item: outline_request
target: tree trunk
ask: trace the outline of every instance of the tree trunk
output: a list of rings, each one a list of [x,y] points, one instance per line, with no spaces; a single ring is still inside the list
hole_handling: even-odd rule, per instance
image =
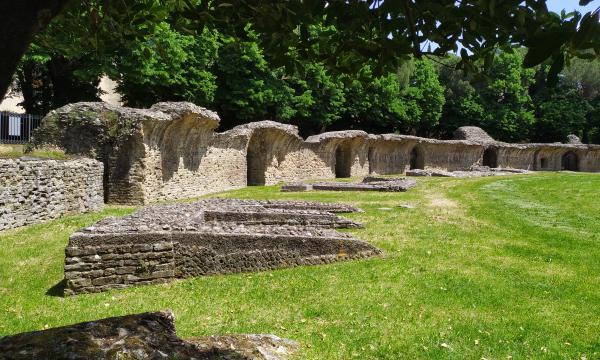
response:
[[[0,43],[2,47],[2,53],[0,57],[0,99],[4,98],[7,91],[12,82],[13,75],[20,60],[23,55],[27,50],[32,40],[34,35],[41,31],[47,26],[51,19],[55,17],[70,0],[2,0],[0,3]]]

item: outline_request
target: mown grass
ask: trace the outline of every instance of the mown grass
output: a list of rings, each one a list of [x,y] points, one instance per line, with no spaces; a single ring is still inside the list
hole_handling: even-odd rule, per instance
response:
[[[397,359],[401,358],[496,359],[509,358],[600,359],[600,174],[543,174],[463,180],[453,179],[419,179],[418,187],[406,193],[360,193],[352,192],[280,193],[277,187],[256,187],[225,193],[220,196],[244,198],[295,199],[352,202],[366,211],[348,216],[364,223],[367,228],[351,232],[383,249],[386,255],[381,258],[259,273],[206,277],[104,293],[63,298],[53,295],[53,286],[61,281],[64,251],[69,234],[75,230],[105,216],[126,214],[134,208],[109,207],[101,214],[73,216],[49,223],[0,234],[0,335],[4,335],[137,312],[171,309],[176,313],[178,334],[183,337],[230,333],[272,333],[301,341],[303,359]]]
[[[19,158],[24,156],[40,158],[47,159],[64,160],[70,157],[61,150],[52,148],[44,148],[36,149],[30,152],[26,153],[24,151],[24,146],[19,144],[0,144],[0,158]]]

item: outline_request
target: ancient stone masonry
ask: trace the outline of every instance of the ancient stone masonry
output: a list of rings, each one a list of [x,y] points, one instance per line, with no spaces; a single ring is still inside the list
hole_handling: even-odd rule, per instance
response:
[[[341,260],[361,258],[380,254],[378,249],[345,233],[337,232],[333,228],[358,228],[361,224],[335,216],[334,212],[358,211],[352,206],[307,202],[255,201],[247,200],[207,199],[195,203],[153,206],[142,209],[131,215],[121,218],[107,218],[72,235],[67,246],[65,264],[66,294],[102,291],[113,288],[121,288],[133,285],[165,282],[173,279],[204,275],[266,270],[301,265],[322,264]]]
[[[135,109],[111,106],[105,103],[78,103],[69,105],[49,113],[44,120],[43,124],[34,134],[32,146],[42,146],[48,143],[62,147],[67,153],[94,157],[105,164],[105,197],[108,202],[135,204],[197,196],[207,193],[245,186],[245,158],[243,154],[246,144],[243,138],[217,136],[214,132],[219,123],[219,117],[215,113],[188,103],[157,103],[150,109]]]
[[[454,177],[459,178],[480,177],[521,174],[531,174],[531,172],[527,170],[515,169],[491,168],[484,166],[477,166],[468,171],[450,171],[434,169],[425,169],[427,170],[417,169],[406,171],[407,176],[436,177]]]
[[[416,186],[416,181],[414,180],[403,178],[379,178],[370,176],[364,178],[362,182],[327,182],[305,183],[295,183],[283,185],[281,188],[281,192],[289,192],[312,191],[318,190],[325,191],[369,191],[392,192],[404,192]]]
[[[57,218],[63,215],[99,211],[103,206],[103,187],[102,183],[103,171],[102,163],[91,159],[57,160],[46,160],[29,158],[19,159],[0,159],[0,231],[3,230],[36,223],[43,221]]]
[[[105,163],[105,194],[107,202],[137,204],[191,197],[253,185],[271,185],[286,182],[378,175],[402,174],[408,170],[431,169],[447,171],[468,171],[474,166],[487,166],[491,168],[542,170],[600,171],[600,146],[580,144],[573,138],[566,144],[511,144],[496,141],[478,127],[462,127],[456,131],[454,140],[437,140],[397,134],[372,135],[356,130],[330,132],[302,139],[296,127],[271,121],[263,121],[242,125],[221,133],[214,132],[220,123],[217,114],[189,103],[159,103],[148,109],[136,109],[116,107],[101,103],[78,103],[65,106],[50,113],[34,135],[33,147],[49,143],[64,148],[67,153],[91,156]]]
[[[0,359],[13,360],[48,359],[95,360],[108,359],[130,359],[135,360],[152,359],[240,360],[285,360],[298,351],[299,346],[297,342],[272,335],[238,335],[216,336],[183,340],[176,335],[174,316],[170,311],[162,311],[102,319],[68,326],[19,334],[0,338]]]

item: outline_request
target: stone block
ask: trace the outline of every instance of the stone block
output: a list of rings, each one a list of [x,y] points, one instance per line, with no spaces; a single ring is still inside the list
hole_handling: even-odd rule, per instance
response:
[[[299,265],[325,264],[335,260],[357,259],[380,254],[380,250],[347,234],[333,230],[339,227],[357,227],[361,225],[338,216],[328,211],[359,211],[348,205],[305,202],[254,201],[223,199],[207,199],[195,203],[154,206],[140,209],[134,214],[120,218],[107,218],[71,236],[68,248],[92,248],[96,245],[98,254],[83,258],[94,262],[65,264],[65,272],[70,280],[77,280],[76,274],[83,278],[91,278],[91,285],[75,286],[77,282],[69,282],[65,294],[103,291],[110,288],[164,282],[176,278],[203,275],[266,270]]]

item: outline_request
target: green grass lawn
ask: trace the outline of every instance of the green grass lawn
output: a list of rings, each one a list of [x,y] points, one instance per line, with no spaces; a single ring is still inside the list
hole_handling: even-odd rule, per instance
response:
[[[19,158],[25,156],[41,158],[47,159],[64,160],[70,158],[62,150],[51,148],[36,149],[28,153],[24,153],[24,145],[16,144],[0,144],[0,158]]]
[[[54,295],[53,287],[62,279],[64,250],[71,232],[106,216],[128,214],[133,208],[109,207],[101,214],[76,216],[0,234],[0,336],[119,315],[164,309],[174,310],[179,336],[188,337],[230,333],[271,333],[301,341],[301,359],[395,359],[404,358],[505,359],[509,358],[600,359],[600,174],[541,173],[537,175],[470,179],[419,179],[418,187],[406,193],[363,193],[349,192],[279,193],[277,187],[255,187],[221,194],[228,197],[268,199],[298,199],[352,202],[366,211],[348,216],[364,223],[367,228],[351,232],[383,249],[387,255],[380,258],[267,272],[187,279],[166,284],[64,298]]]

